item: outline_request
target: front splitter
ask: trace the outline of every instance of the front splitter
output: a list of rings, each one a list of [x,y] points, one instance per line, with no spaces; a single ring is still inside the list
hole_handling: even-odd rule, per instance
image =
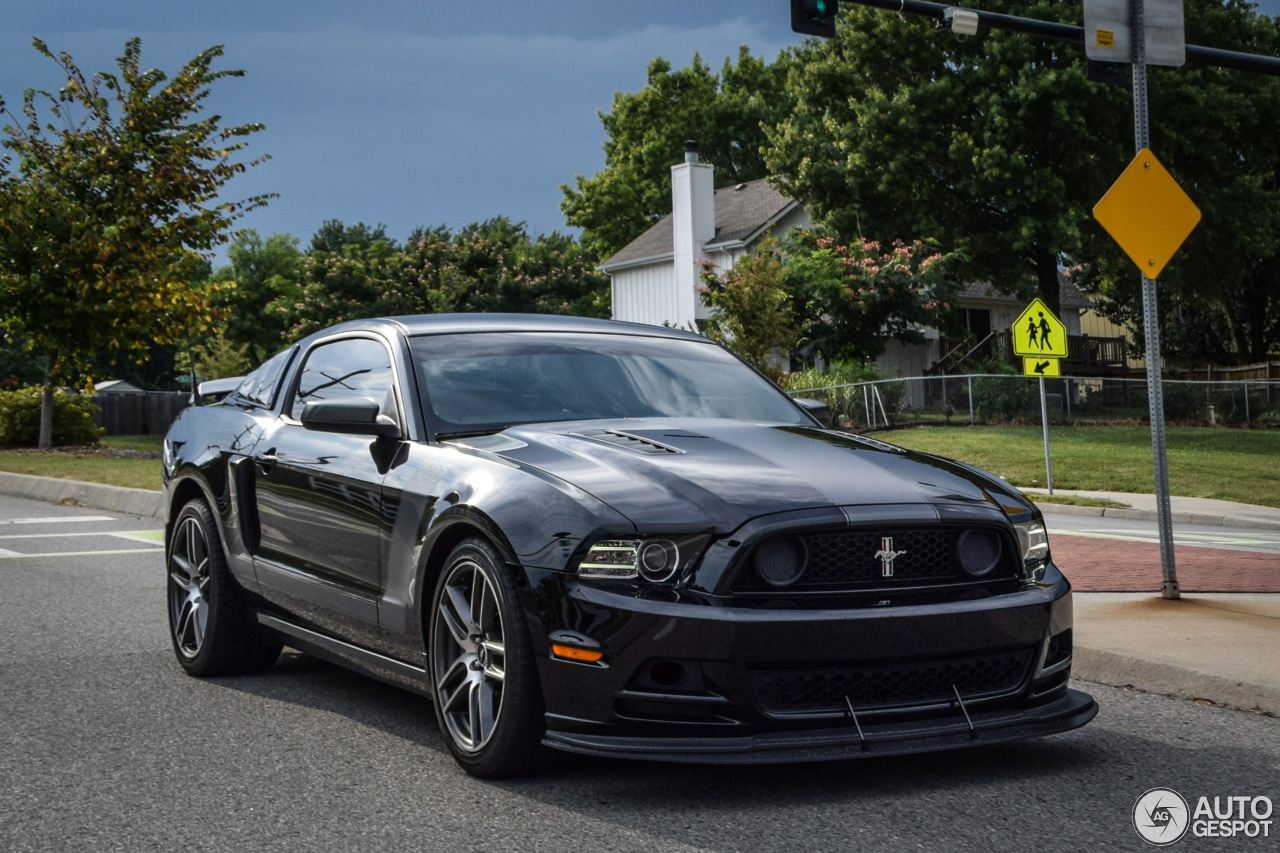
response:
[[[1052,703],[1023,709],[970,713],[971,725],[957,709],[955,717],[879,724],[862,721],[860,734],[851,721],[844,727],[756,734],[751,736],[686,738],[629,737],[549,731],[543,741],[547,746],[564,751],[597,756],[657,761],[716,764],[759,764],[840,760],[941,751],[993,744],[1060,733],[1084,726],[1096,716],[1099,707],[1089,694],[1069,689],[1064,697]]]

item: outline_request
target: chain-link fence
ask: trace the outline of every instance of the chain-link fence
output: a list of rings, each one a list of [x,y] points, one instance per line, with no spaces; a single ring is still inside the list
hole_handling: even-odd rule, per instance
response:
[[[976,374],[903,378],[791,391],[791,396],[822,399],[830,408],[834,423],[845,429],[869,430],[927,424],[954,425],[1040,423],[1039,379],[1029,376]],[[1164,380],[1163,387],[1166,418],[1170,423],[1239,425],[1245,423],[1280,427],[1280,380],[1220,381]],[[1063,423],[1122,423],[1148,420],[1146,379],[1067,377],[1045,379],[1049,421]]]

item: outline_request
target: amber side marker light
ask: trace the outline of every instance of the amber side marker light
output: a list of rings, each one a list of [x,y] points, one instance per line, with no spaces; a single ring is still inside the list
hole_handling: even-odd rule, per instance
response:
[[[586,662],[597,662],[603,657],[603,653],[599,651],[583,649],[573,647],[554,643],[551,647],[554,656],[570,660]]]

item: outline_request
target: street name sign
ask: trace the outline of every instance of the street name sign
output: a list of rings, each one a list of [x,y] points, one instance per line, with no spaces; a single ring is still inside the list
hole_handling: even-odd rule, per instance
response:
[[[1146,276],[1155,280],[1201,219],[1201,212],[1150,150],[1143,148],[1094,208],[1094,216]]]
[[[1044,358],[1028,357],[1023,359],[1024,375],[1036,377],[1061,377],[1061,358]]]
[[[1063,358],[1068,356],[1066,327],[1040,298],[1036,298],[1019,316],[1012,326],[1013,352],[1017,355],[1028,359]],[[1046,375],[1038,373],[1029,375]]]
[[[1112,63],[1132,63],[1131,29],[1129,0],[1084,0],[1084,28],[1086,55],[1089,60]],[[1149,65],[1180,66],[1185,65],[1185,29],[1183,0],[1144,0],[1145,63]]]

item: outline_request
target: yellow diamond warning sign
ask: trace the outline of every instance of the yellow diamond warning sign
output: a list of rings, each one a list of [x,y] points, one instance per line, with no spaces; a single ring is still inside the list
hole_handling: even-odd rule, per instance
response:
[[[1095,207],[1093,211],[1095,217],[1148,278],[1156,278],[1201,219],[1200,211],[1149,149],[1143,149],[1131,163]]]
[[[1036,358],[1065,358],[1068,353],[1066,328],[1041,299],[1036,298],[1015,321],[1012,327],[1013,350],[1015,354],[1029,359]]]

